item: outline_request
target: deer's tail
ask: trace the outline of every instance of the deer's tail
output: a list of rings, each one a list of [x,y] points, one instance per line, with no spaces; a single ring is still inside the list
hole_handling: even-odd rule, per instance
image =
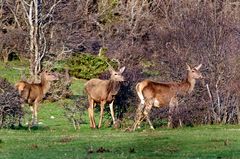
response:
[[[144,104],[145,102],[145,100],[143,94],[143,89],[145,88],[145,84],[144,86],[142,82],[138,82],[140,83],[137,83],[136,88],[137,93],[139,98],[140,98],[141,104]]]
[[[24,81],[20,81],[16,83],[15,86],[15,87],[18,91],[18,92],[22,99],[24,99],[26,102],[28,99],[30,94],[31,88],[31,86],[29,85],[30,84]]]
[[[24,81],[20,81],[15,84],[15,87],[18,91],[20,95],[21,93],[24,89],[26,85]]]

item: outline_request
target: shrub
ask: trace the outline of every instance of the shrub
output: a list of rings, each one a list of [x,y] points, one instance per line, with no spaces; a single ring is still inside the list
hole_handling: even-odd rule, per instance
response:
[[[109,67],[107,62],[108,62],[113,66],[117,65],[112,61],[107,58],[108,57],[102,56],[97,56],[85,53],[83,54],[76,54],[69,58],[63,61],[59,61],[55,64],[54,68],[59,71],[63,71],[65,67],[66,68],[69,70],[69,74],[72,76],[79,78],[85,79],[89,79],[97,77],[102,73],[106,71],[108,68]]]
[[[79,129],[80,128],[80,124],[85,123],[83,116],[86,111],[86,103],[85,103],[87,100],[86,101],[85,96],[81,96],[83,97],[77,98],[79,99],[75,101],[67,100],[62,101],[61,104],[63,106],[64,110],[64,114],[65,116],[74,127],[75,129]]]
[[[61,99],[70,98],[73,94],[70,88],[70,87],[72,83],[72,81],[68,74],[68,71],[65,71],[65,75],[63,74],[59,74],[59,80],[51,84],[51,87],[48,93],[47,94],[47,99],[49,99],[51,101],[57,101]]]
[[[21,106],[21,101],[17,91],[9,82],[5,79],[0,78],[0,127],[10,127],[16,124],[20,124],[20,118],[24,117],[23,116],[23,112]]]

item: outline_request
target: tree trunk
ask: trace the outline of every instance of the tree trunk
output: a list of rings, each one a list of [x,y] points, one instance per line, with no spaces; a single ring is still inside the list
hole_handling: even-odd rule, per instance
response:
[[[240,124],[240,107],[239,102],[236,102],[236,107],[237,119],[237,123]],[[239,99],[236,100],[239,101]]]

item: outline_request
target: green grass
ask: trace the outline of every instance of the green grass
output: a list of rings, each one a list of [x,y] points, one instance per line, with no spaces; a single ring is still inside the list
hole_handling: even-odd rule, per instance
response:
[[[30,132],[27,128],[17,129],[0,129],[0,158],[7,159],[12,158],[21,159],[26,158],[30,159],[34,158],[39,159],[62,159],[93,158],[134,158],[138,159],[155,158],[184,158],[240,158],[240,125],[208,125],[193,127],[175,128],[177,129],[158,128],[154,131],[150,130],[149,127],[132,132],[126,132],[122,130],[104,127],[101,129],[97,129],[93,130],[89,128],[87,113],[85,117],[87,124],[82,124],[80,130],[75,130],[73,127],[64,116],[64,111],[59,102],[52,103],[44,102],[41,106],[39,113],[39,120],[41,123],[38,128],[32,128]],[[75,95],[82,94],[82,90],[84,81],[78,80],[74,80],[72,87]],[[9,72],[5,70],[4,75],[14,81],[12,77],[18,76],[16,72]],[[29,117],[26,117],[25,123]]]
[[[25,63],[23,63],[15,62],[15,61],[7,63],[8,64],[4,64],[1,60],[0,63],[0,77],[5,78],[7,78],[11,83],[15,83],[19,80],[20,80],[21,75],[25,74],[25,76],[28,76],[28,74],[26,74],[28,71],[28,66],[27,68]]]
[[[72,126],[64,119],[61,108],[56,104],[44,105],[43,106],[39,115],[40,119],[43,123],[38,129],[34,129],[30,131],[24,129],[18,130],[4,129],[0,130],[0,158],[68,158],[151,158],[240,158],[240,139],[239,134],[240,130],[240,126],[225,125],[213,126],[200,126],[192,128],[170,129],[163,128],[152,131],[148,129],[134,132],[125,132],[121,130],[116,130],[109,128],[107,128],[92,130],[88,127],[88,124],[83,124],[79,130],[74,130]],[[102,147],[107,150],[107,152],[97,153],[97,151]],[[55,118],[51,120],[50,116],[54,116]]]

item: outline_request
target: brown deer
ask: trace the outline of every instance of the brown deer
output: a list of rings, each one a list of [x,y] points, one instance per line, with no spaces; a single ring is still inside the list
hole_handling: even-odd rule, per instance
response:
[[[35,125],[37,124],[37,115],[39,104],[43,99],[50,87],[50,82],[56,80],[58,80],[58,78],[54,73],[50,73],[46,71],[43,71],[40,76],[41,78],[41,82],[39,83],[29,83],[25,81],[20,81],[15,84],[17,85],[15,85],[21,97],[24,101],[30,105],[30,108],[32,112],[32,124]]]
[[[111,66],[109,70],[110,70],[111,76],[109,80],[93,79],[89,80],[85,85],[85,92],[86,92],[88,96],[88,100],[89,104],[88,110],[90,122],[90,127],[92,128],[96,128],[96,126],[94,118],[94,108],[96,103],[100,103],[100,118],[98,128],[102,127],[101,126],[103,115],[104,107],[106,103],[108,103],[110,107],[111,116],[112,116],[113,123],[115,126],[116,122],[114,116],[113,104],[115,97],[119,91],[121,82],[124,81],[124,77],[122,75],[125,69],[125,66],[118,70],[120,71],[115,71]]]
[[[176,107],[178,110],[178,102],[177,95],[185,95],[192,92],[194,88],[196,80],[202,78],[202,76],[199,70],[202,65],[203,64],[201,64],[196,67],[192,68],[187,64],[187,78],[181,82],[160,83],[151,81],[149,80],[144,80],[136,85],[136,90],[141,102],[140,103],[137,109],[135,120],[135,122],[133,126],[133,131],[135,130],[137,126],[139,126],[141,122],[145,119],[147,120],[152,130],[154,128],[149,118],[149,114],[153,106],[156,107],[160,108],[160,107],[169,105],[168,127],[172,127],[172,117],[173,111]],[[180,118],[179,121],[180,126],[182,126],[182,123]]]

